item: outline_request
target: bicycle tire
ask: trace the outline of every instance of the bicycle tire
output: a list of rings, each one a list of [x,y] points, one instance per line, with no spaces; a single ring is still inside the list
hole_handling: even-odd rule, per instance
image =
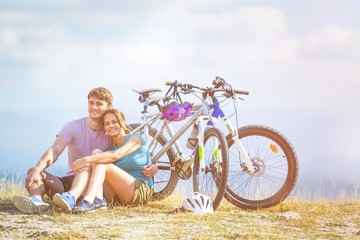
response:
[[[193,181],[193,188],[194,192],[199,192],[209,197],[212,201],[214,210],[217,209],[221,202],[225,192],[227,184],[228,172],[229,165],[228,156],[228,148],[226,139],[223,133],[219,129],[215,128],[210,128],[206,130],[204,137],[204,151],[205,171],[200,171],[199,152],[198,150],[194,158]],[[214,142],[215,139],[217,139],[218,148],[220,152],[221,160],[221,164],[213,157]],[[206,150],[209,148],[211,150]]]
[[[238,207],[245,209],[255,209],[268,208],[278,204],[287,198],[292,191],[297,181],[299,168],[296,152],[288,139],[278,131],[269,127],[260,125],[251,125],[238,128],[238,136],[247,151],[254,166],[258,166],[258,171],[254,174],[250,174],[243,168],[241,159],[238,151],[230,135],[226,136],[229,149],[229,173],[228,182],[224,196],[229,202]]]
[[[171,147],[166,153],[167,158],[163,156],[157,163],[158,171],[153,178],[154,184],[152,200],[160,200],[164,199],[170,195],[174,190],[177,184],[178,180],[178,176],[176,172],[171,169],[175,160],[176,155],[173,149]],[[163,147],[168,141],[164,135],[159,134],[156,140]],[[149,127],[149,136],[155,137],[157,133],[156,129],[152,127]],[[132,130],[136,128],[141,125],[137,123],[133,123],[128,125]],[[152,153],[152,149],[149,149],[151,154],[150,153],[150,158],[158,152]]]

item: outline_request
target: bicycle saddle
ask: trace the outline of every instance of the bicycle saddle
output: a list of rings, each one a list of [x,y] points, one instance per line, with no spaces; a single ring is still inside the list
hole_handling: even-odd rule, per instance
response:
[[[132,89],[133,91],[141,95],[151,95],[156,92],[162,92],[162,90],[157,88],[152,88],[154,89],[150,89],[140,90]]]
[[[140,94],[139,101],[142,103],[146,101],[148,101],[150,105],[158,103],[162,98],[163,97],[156,97],[150,98],[151,95],[157,92],[161,92],[163,91],[157,88],[152,88],[154,89],[149,89],[141,90],[131,89],[135,92],[139,94]]]

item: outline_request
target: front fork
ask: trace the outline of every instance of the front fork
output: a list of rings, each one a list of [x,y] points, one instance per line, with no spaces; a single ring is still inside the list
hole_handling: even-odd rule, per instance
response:
[[[243,161],[249,173],[252,174],[257,170],[253,165],[247,152],[244,146],[238,137],[238,132],[233,127],[229,118],[222,117],[234,143],[240,155],[241,160]],[[199,162],[201,171],[205,171],[204,150],[204,139],[205,127],[202,120],[209,120],[209,116],[201,116],[198,122],[198,144],[194,151],[192,154],[193,157],[198,150]],[[218,139],[216,139],[214,144],[213,155],[214,159],[219,163],[223,162],[222,161],[220,152]],[[207,124],[215,127],[216,119],[215,117],[211,117],[211,124]]]
[[[205,169],[204,152],[204,129],[203,120],[207,118],[208,120],[208,117],[204,116],[202,116],[201,119],[198,119],[198,137],[197,135],[198,140],[198,144],[197,148],[194,148],[198,150],[199,164],[200,164],[199,167],[200,171],[204,171]]]
[[[241,160],[244,162],[248,172],[251,174],[255,172],[256,170],[252,163],[251,162],[250,158],[242,143],[238,137],[238,131],[234,129],[228,117],[225,119],[224,119],[226,126],[228,129],[230,133],[231,137],[234,142],[237,149],[239,151]]]
[[[215,127],[216,119],[217,118],[211,117],[211,119],[207,116],[202,116],[199,122],[198,123],[198,130],[199,128],[198,135],[198,144],[197,148],[195,148],[198,152],[200,168],[199,169],[204,172],[206,167],[204,159],[205,151],[204,147],[204,143],[206,127],[203,123],[205,122],[201,120],[208,120],[208,122],[207,126],[210,127]],[[212,152],[213,158],[218,162],[219,166],[222,162],[219,146],[219,140],[215,137]]]

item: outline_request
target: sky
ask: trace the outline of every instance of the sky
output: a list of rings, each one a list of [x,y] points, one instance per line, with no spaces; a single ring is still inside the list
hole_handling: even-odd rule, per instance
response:
[[[0,172],[14,173],[25,173],[26,169],[34,165],[52,143],[61,127],[67,122],[87,115],[87,94],[93,87],[104,86],[111,90],[114,96],[114,105],[125,113],[128,122],[139,122],[141,107],[136,95],[131,89],[159,88],[166,92],[165,81],[177,81],[208,87],[216,76],[224,77],[236,89],[249,91],[250,95],[239,105],[241,125],[262,124],[278,130],[288,138],[295,148],[299,162],[299,181],[310,179],[330,179],[335,185],[339,182],[346,182],[355,186],[360,185],[360,149],[359,145],[360,127],[360,106],[359,101],[360,77],[360,1],[337,0],[327,1],[279,1],[106,1],[32,1],[0,0],[0,117],[1,121]],[[65,153],[51,169],[55,174],[65,174],[66,158]]]

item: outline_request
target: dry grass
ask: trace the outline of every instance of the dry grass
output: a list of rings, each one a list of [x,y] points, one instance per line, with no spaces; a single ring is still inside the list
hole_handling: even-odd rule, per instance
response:
[[[4,172],[4,176],[0,178],[0,199],[9,199],[13,196],[18,195],[25,194],[27,193],[23,186],[22,181],[22,177],[18,175],[11,175],[11,177],[7,177],[9,176],[5,173]]]
[[[272,208],[253,211],[246,211],[235,207],[224,200],[217,211],[210,215],[199,215],[188,213],[168,214],[168,212],[181,205],[182,196],[172,196],[160,202],[151,202],[148,206],[136,207],[124,207],[116,206],[109,209],[93,213],[77,215],[63,213],[55,210],[46,214],[36,215],[29,215],[18,212],[11,204],[11,197],[17,194],[25,194],[24,190],[15,183],[9,183],[2,180],[0,184],[0,239],[21,239],[25,238],[34,239],[360,239],[360,200],[356,199],[348,201],[337,200],[328,201],[324,199],[310,202],[306,200],[291,198]]]

